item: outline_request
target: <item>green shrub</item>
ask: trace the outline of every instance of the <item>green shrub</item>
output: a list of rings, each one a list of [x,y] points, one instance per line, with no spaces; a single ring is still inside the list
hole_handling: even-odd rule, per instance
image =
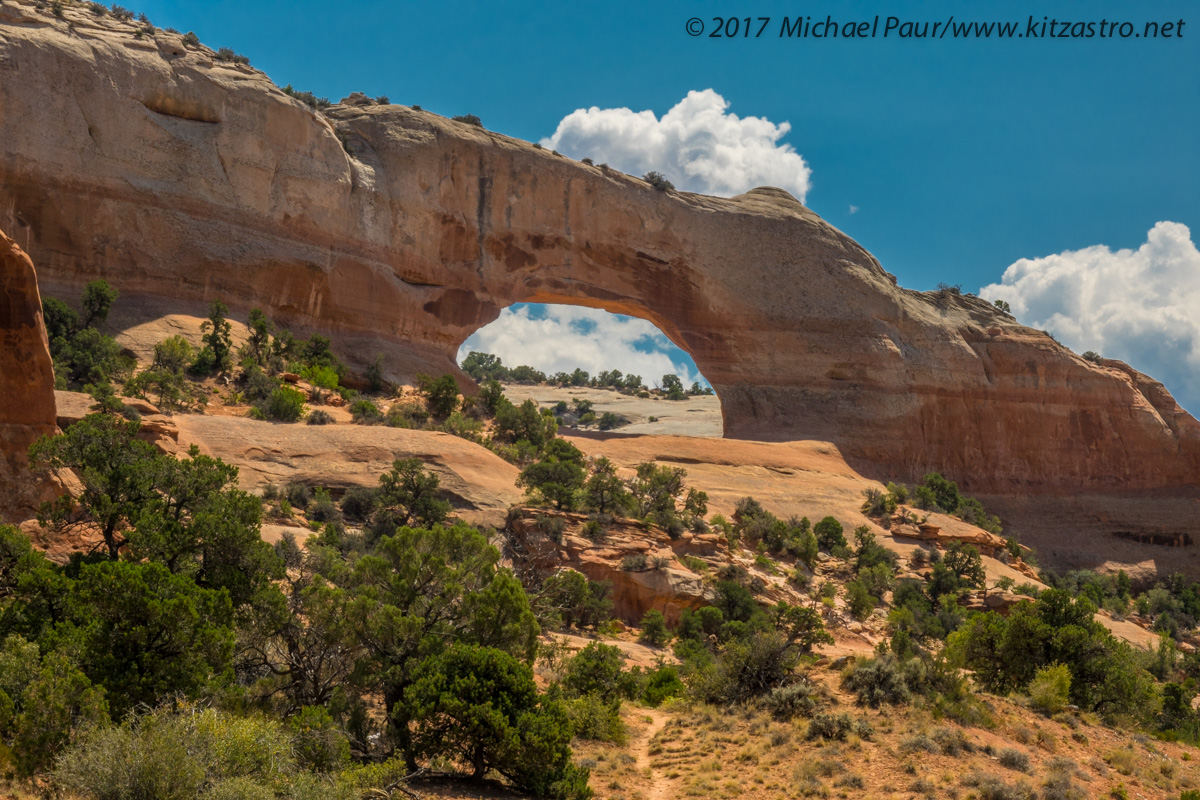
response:
[[[379,424],[383,419],[383,415],[378,406],[372,401],[364,398],[354,401],[350,406],[350,410],[354,423],[368,425]]]
[[[686,688],[679,675],[678,670],[674,665],[660,664],[657,668],[649,672],[638,699],[647,706],[657,707],[667,699],[683,695]]]
[[[962,730],[950,727],[941,727],[934,730],[932,736],[933,740],[938,746],[943,755],[956,757],[963,753],[970,753],[975,751],[975,746],[966,736]]]
[[[858,620],[863,620],[870,616],[876,605],[876,600],[860,580],[853,580],[846,583],[845,588],[847,606],[852,616]]]
[[[594,629],[610,619],[613,606],[610,583],[590,581],[581,573],[572,569],[563,569],[545,580],[534,604],[534,610],[544,628],[572,627],[582,629]]]
[[[459,399],[457,383],[452,375],[446,374],[436,378],[421,373],[417,378],[418,387],[421,394],[425,397],[428,409],[435,418],[442,419],[448,416],[458,407]]]
[[[296,770],[291,741],[279,723],[258,717],[239,718],[220,711],[187,706],[177,712],[164,708],[132,716],[119,726],[95,729],[80,744],[65,752],[53,774],[58,786],[98,800],[132,800],[136,798],[200,798],[205,787],[238,780],[245,797],[269,796],[276,785],[284,785]]]
[[[620,716],[620,702],[607,701],[594,694],[586,694],[566,701],[564,706],[575,736],[583,739],[623,745],[628,741],[628,730]]]
[[[586,784],[586,771],[579,773],[570,763],[571,752],[568,745],[574,731],[563,705],[540,696],[528,667],[506,652],[490,648],[457,644],[439,655],[420,662],[398,710],[410,724],[412,753],[427,760],[450,758],[469,765],[477,779],[493,768],[519,788],[542,797],[563,781]],[[586,798],[575,789],[566,796]]]
[[[517,485],[525,488],[527,492],[560,510],[572,510],[576,507],[578,495],[585,483],[584,455],[572,443],[556,438],[546,443],[543,455],[539,460],[523,469],[517,480]]]
[[[300,377],[315,387],[331,391],[337,391],[339,384],[339,377],[337,371],[331,367],[317,364],[303,367],[300,371]]]
[[[604,431],[611,430],[624,425],[628,424],[628,420],[623,415],[619,415],[612,412],[605,412],[600,416],[597,424],[600,430]]]
[[[303,415],[305,398],[302,392],[287,386],[278,386],[266,400],[256,403],[252,411],[259,417],[264,419],[289,423],[298,421]]]
[[[660,646],[670,641],[671,635],[666,625],[665,619],[661,611],[657,609],[651,609],[645,613],[640,624],[639,639],[654,646]]]
[[[349,765],[351,753],[349,741],[324,707],[307,706],[287,721],[294,754],[300,766],[306,769],[321,773],[334,773]]]
[[[830,552],[836,547],[847,547],[847,542],[843,533],[844,529],[840,522],[831,516],[827,516],[813,526],[813,532],[816,537],[819,548],[823,551]]]
[[[471,114],[465,114],[463,115],[456,115],[451,118],[454,121],[482,128],[483,126],[481,120],[477,115]]]
[[[1069,668],[1063,664],[1054,664],[1038,669],[1028,688],[1030,699],[1033,707],[1049,715],[1056,713],[1068,704],[1070,698],[1071,676]]]

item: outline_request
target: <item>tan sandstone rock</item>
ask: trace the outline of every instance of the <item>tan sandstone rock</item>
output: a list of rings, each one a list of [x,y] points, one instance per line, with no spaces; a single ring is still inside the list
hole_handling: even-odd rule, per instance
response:
[[[396,459],[416,457],[439,476],[442,488],[455,507],[455,514],[473,524],[503,528],[507,508],[520,500],[522,494],[515,486],[518,469],[481,446],[446,433],[374,426],[282,424],[229,416],[177,415],[173,419],[178,429],[178,446],[184,450],[196,443],[204,454],[218,457],[239,468],[239,485],[247,491],[260,492],[269,482],[281,486],[291,482],[342,490],[357,486],[374,487]]]
[[[256,304],[284,323],[327,333],[362,360],[386,349],[392,377],[451,370],[458,344],[514,301],[574,303],[644,317],[692,355],[721,398],[727,437],[831,440],[864,475],[910,478],[938,469],[969,489],[1014,494],[1164,490],[1196,497],[1200,467],[1200,426],[1156,382],[1116,362],[1091,364],[976,297],[906,291],[864,249],[780,189],[762,188],[728,199],[655,190],[637,178],[577,162],[490,131],[396,105],[339,105],[320,115],[282,92],[254,68],[214,60],[212,52],[164,31],[135,40],[135,26],[68,7],[61,21],[25,0],[0,12],[0,220],[40,262],[45,282],[63,291],[103,275],[133,300],[138,294],[195,303],[221,297],[242,314]]]

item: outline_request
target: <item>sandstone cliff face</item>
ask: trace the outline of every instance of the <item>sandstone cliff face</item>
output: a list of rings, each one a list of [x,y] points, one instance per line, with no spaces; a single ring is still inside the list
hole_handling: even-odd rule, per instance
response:
[[[56,418],[53,368],[43,319],[36,273],[32,262],[16,243],[0,231],[0,488],[0,520],[23,518],[42,500],[47,499],[53,492],[28,472],[28,448],[39,436],[55,432]]]
[[[757,189],[732,199],[658,192],[636,178],[573,161],[484,130],[399,106],[343,105],[316,115],[250,67],[222,63],[170,33],[135,40],[133,26],[67,9],[64,22],[24,2],[0,6],[0,221],[13,227],[43,268],[44,282],[61,290],[103,275],[124,292],[192,301],[220,298],[243,310],[258,304],[284,323],[333,334],[349,352],[386,350],[395,375],[452,370],[458,344],[512,302],[576,303],[650,319],[693,357],[722,400],[726,437],[831,440],[866,475],[909,478],[940,469],[971,489],[1014,492],[1198,487],[1200,427],[1158,384],[1118,363],[1090,364],[975,298],[902,290],[865,250],[779,189]]]

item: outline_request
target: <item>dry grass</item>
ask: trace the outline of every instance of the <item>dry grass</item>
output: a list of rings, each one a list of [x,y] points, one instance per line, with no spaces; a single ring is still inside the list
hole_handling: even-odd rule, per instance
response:
[[[598,800],[705,797],[746,800],[775,800],[779,798],[950,798],[1019,797],[1027,789],[1046,799],[1106,798],[1122,782],[1132,797],[1177,800],[1181,790],[1200,785],[1200,765],[1184,745],[1160,742],[1103,726],[1087,714],[1051,721],[1008,699],[989,697],[997,724],[991,729],[963,727],[935,717],[929,710],[916,707],[885,708],[878,711],[858,708],[837,686],[837,674],[816,670],[813,679],[826,685],[835,701],[824,712],[866,720],[874,730],[868,738],[851,733],[843,740],[805,739],[808,721],[802,718],[781,722],[754,708],[725,709],[680,703],[672,708],[666,723],[652,741],[642,743],[649,755],[647,769],[618,760],[629,749],[580,745],[579,755],[596,760],[592,783]],[[639,711],[626,711],[633,731],[630,748],[638,747]],[[975,786],[963,784],[966,775],[979,782]]]

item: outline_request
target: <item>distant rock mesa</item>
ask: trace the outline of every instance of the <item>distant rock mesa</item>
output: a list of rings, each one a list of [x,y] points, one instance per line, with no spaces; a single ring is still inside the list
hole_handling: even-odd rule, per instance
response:
[[[69,9],[63,21],[24,2],[0,8],[0,223],[37,259],[45,286],[63,292],[104,276],[132,303],[138,295],[197,301],[219,298],[242,311],[258,305],[287,325],[324,332],[364,359],[383,349],[396,376],[452,370],[459,343],[516,301],[573,303],[649,319],[692,356],[722,400],[726,436],[762,440],[812,439],[833,442],[864,475],[910,479],[938,469],[970,489],[1003,493],[1196,489],[1200,478],[1200,427],[1157,382],[1114,361],[1093,365],[975,297],[904,290],[863,248],[781,190],[763,187],[731,199],[657,191],[636,178],[574,161],[488,131],[401,106],[340,105],[319,116],[250,67],[222,62],[165,31],[135,39],[135,26]]]

